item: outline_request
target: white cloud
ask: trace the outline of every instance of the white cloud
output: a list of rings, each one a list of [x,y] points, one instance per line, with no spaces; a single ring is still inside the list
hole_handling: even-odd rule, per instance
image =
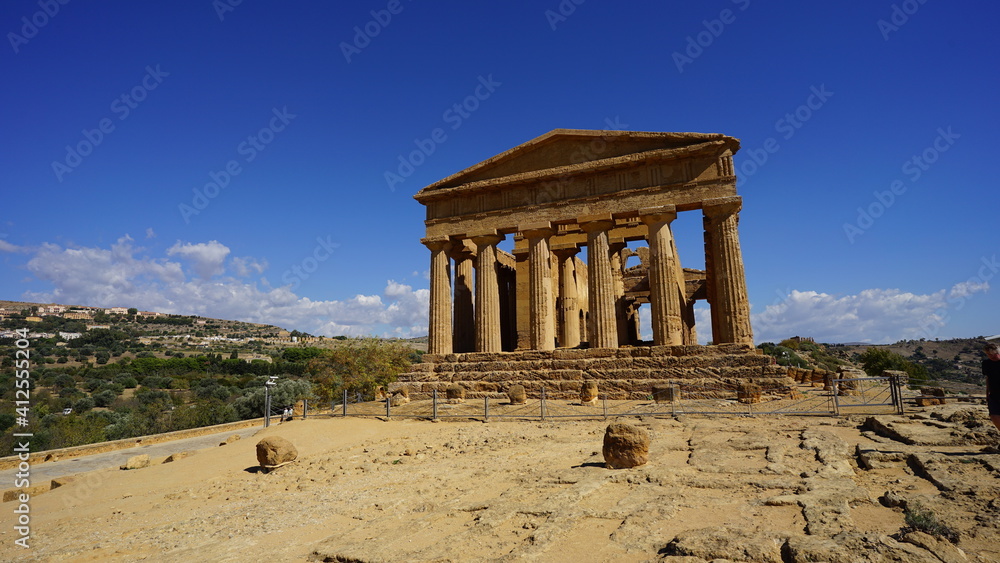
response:
[[[245,278],[261,273],[267,266],[266,262],[246,257],[228,260],[233,276],[221,276],[229,249],[217,241],[193,244],[179,242],[167,250],[167,255],[183,257],[198,276],[189,276],[181,262],[150,257],[145,249],[135,247],[131,238],[125,235],[109,248],[63,248],[54,244],[44,244],[28,262],[27,268],[35,277],[53,285],[50,291],[25,293],[24,298],[33,301],[108,307],[121,306],[178,314],[194,314],[209,317],[265,323],[327,336],[341,335],[358,336],[373,335],[411,337],[427,334],[428,289],[416,289],[389,279],[381,295],[359,295],[343,300],[317,301],[296,295],[288,286],[273,288],[265,281],[253,281]]]
[[[821,342],[856,342],[889,343],[904,339],[932,338],[946,325],[951,310],[960,308],[959,303],[989,289],[988,283],[961,282],[948,290],[942,290],[929,294],[916,294],[895,289],[868,289],[853,295],[836,296],[820,292],[792,290],[759,312],[751,315],[756,341],[779,341],[792,336],[810,336]]]
[[[217,241],[213,240],[206,243],[199,243],[195,244],[187,243],[183,244],[179,241],[166,251],[168,256],[178,255],[191,261],[197,274],[204,279],[208,279],[215,275],[221,275],[224,271],[223,263],[230,252],[229,248]]]
[[[146,238],[155,238],[156,234],[153,228],[151,227],[150,227],[146,229]]]
[[[268,266],[268,262],[263,259],[259,261],[251,257],[234,257],[231,261],[231,265],[236,275],[240,277],[245,277],[255,273],[260,274],[264,272]]]
[[[10,243],[0,238],[0,252],[16,253],[25,252],[26,250],[25,248]]]

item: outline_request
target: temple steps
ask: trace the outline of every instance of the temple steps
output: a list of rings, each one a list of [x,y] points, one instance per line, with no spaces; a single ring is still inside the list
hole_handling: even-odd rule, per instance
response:
[[[540,396],[543,387],[549,398],[569,399],[578,397],[583,380],[597,380],[599,392],[611,399],[640,399],[646,397],[654,384],[679,384],[688,389],[734,390],[742,382],[754,382],[766,391],[790,388],[794,383],[787,375],[787,368],[771,364],[771,359],[749,345],[726,344],[715,346],[662,346],[609,349],[565,349],[550,351],[534,351],[432,355],[424,354],[422,363],[414,364],[389,387],[390,393],[406,387],[411,396],[426,397],[435,391],[442,394],[448,386],[457,384],[465,388],[468,398],[502,398],[511,385],[522,384],[530,398]]]

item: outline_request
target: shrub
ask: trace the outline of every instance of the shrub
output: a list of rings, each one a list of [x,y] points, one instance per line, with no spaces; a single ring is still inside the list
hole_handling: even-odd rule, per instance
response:
[[[910,503],[904,511],[904,516],[905,522],[910,530],[919,531],[935,536],[946,539],[952,543],[957,543],[959,537],[957,532],[951,528],[939,522],[933,512],[925,508],[919,503]]]

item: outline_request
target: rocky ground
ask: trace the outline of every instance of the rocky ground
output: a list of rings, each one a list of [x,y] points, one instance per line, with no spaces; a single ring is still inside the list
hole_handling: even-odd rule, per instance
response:
[[[32,498],[31,549],[14,546],[13,503],[0,504],[0,560],[51,561],[456,561],[635,561],[912,562],[1000,561],[1000,456],[995,448],[1000,436],[989,423],[983,406],[931,407],[919,414],[866,417],[675,417],[630,419],[651,433],[650,463],[633,469],[607,470],[600,452],[606,421],[506,422],[440,422],[363,419],[317,419],[277,424],[255,436],[197,452],[185,458],[132,471],[109,469],[78,475],[73,482]],[[298,448],[299,460],[268,473],[258,471],[254,445],[265,435],[283,436]],[[905,523],[906,512],[918,520],[919,531]]]

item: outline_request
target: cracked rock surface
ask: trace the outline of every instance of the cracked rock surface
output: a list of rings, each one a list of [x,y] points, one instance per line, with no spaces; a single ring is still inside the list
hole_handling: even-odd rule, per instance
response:
[[[608,421],[502,422],[441,422],[357,419],[316,419],[269,427],[253,437],[168,463],[153,458],[151,466],[137,471],[104,470],[83,474],[66,485],[32,499],[33,546],[29,553],[14,545],[11,531],[0,534],[0,560],[295,561],[648,561],[883,562],[1000,561],[1000,455],[983,451],[983,442],[999,438],[978,422],[986,420],[985,409],[968,411],[928,410],[915,418],[890,416],[837,419],[821,417],[696,417],[628,419],[650,435],[649,463],[629,469],[607,469],[600,449]],[[275,434],[292,441],[299,450],[298,461],[267,473],[256,471],[255,442]],[[907,529],[903,514],[918,506],[954,533],[955,543],[927,531]],[[2,519],[9,525],[13,507],[8,503]],[[919,433],[905,433],[919,423]]]

